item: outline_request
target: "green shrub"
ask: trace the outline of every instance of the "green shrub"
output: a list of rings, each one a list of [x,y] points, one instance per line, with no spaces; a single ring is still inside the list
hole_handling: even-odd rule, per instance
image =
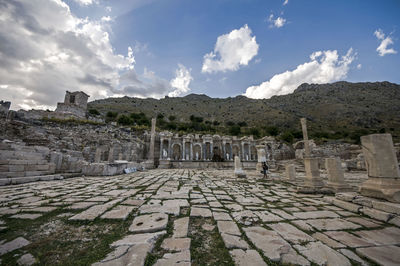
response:
[[[294,138],[293,134],[289,131],[285,131],[280,137],[280,139],[284,141],[289,143],[293,143]]]
[[[117,122],[119,123],[117,124],[124,125],[132,125],[133,123],[132,119],[129,117],[125,115],[121,115],[120,117],[119,115]]]
[[[100,115],[100,112],[96,109],[89,109],[88,113],[89,111],[89,115],[90,114],[95,116]]]

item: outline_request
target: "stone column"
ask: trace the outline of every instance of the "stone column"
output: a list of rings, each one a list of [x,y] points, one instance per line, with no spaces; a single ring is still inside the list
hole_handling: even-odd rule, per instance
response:
[[[304,145],[305,154],[304,157],[310,157],[311,153],[310,154],[310,149],[308,137],[307,126],[306,122],[306,118],[301,118],[301,123],[303,135]]]
[[[224,141],[222,141],[222,157],[225,162],[226,159],[226,142]]]
[[[326,187],[326,189],[335,193],[340,192],[350,191],[352,190],[350,186],[345,183],[344,177],[344,173],[341,165],[341,161],[339,157],[334,157],[332,158],[326,158],[325,161],[325,166],[327,170],[328,180]]]
[[[185,160],[185,141],[183,138],[182,143],[182,160]]]
[[[168,141],[168,152],[167,156],[168,158],[166,159],[170,160],[171,158],[172,153],[171,146],[171,138],[169,138]]]
[[[212,160],[213,156],[213,143],[211,140],[210,145],[210,160]]]
[[[305,151],[304,163],[306,175],[306,177],[302,185],[298,189],[299,192],[306,193],[313,193],[318,191],[322,189],[324,185],[322,178],[320,177],[319,168],[318,164],[319,160],[318,158],[312,158],[310,149],[309,145],[307,129],[306,124],[306,119],[301,117],[301,122],[303,134]]]
[[[114,147],[112,146],[109,151],[108,157],[108,161],[109,163],[113,163],[114,161]]]
[[[151,131],[150,146],[148,159],[154,161],[154,157],[155,139],[155,134],[156,122],[156,118],[152,118],[151,123],[152,121]]]
[[[240,160],[239,156],[235,156],[234,161],[234,172],[235,176],[240,177],[246,177],[246,175],[243,170],[242,168],[242,164]]]
[[[291,181],[295,181],[296,180],[296,176],[295,167],[293,164],[287,164],[285,167],[286,179]]]
[[[261,171],[262,169],[262,163],[267,161],[266,157],[265,146],[263,145],[256,145],[257,153],[257,162],[256,169],[257,171]]]
[[[164,158],[163,157],[163,138],[160,138],[160,160],[162,159],[166,159]]]
[[[392,137],[390,134],[371,134],[373,135],[362,136],[361,139],[363,153],[365,158],[368,175],[368,180],[363,183],[360,188],[360,193],[365,196],[385,199],[389,201],[400,203],[400,175],[399,166],[393,144]]]
[[[100,163],[101,161],[102,149],[98,148],[96,148],[96,150],[94,162],[96,163]]]
[[[193,160],[193,143],[194,142],[190,141],[190,160],[194,161]]]

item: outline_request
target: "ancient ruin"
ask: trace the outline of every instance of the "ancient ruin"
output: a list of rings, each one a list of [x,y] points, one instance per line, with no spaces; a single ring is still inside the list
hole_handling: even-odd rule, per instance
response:
[[[157,120],[153,118],[149,129],[139,134],[131,128],[98,121],[88,115],[86,109],[88,95],[82,92],[67,92],[64,103],[59,103],[55,112],[17,111],[10,120],[4,114],[0,120],[0,263],[53,264],[60,262],[71,265],[79,264],[81,259],[92,265],[184,265],[207,263],[220,265],[223,261],[229,265],[265,265],[269,263],[301,265],[344,265],[367,264],[394,265],[400,263],[400,176],[397,154],[390,134],[375,134],[361,137],[361,145],[335,143],[320,145],[309,139],[305,119],[301,119],[304,140],[291,145],[268,135],[261,138],[177,133],[157,130]],[[265,180],[260,172],[263,161],[269,165],[270,173]],[[76,255],[76,241],[82,241],[80,247],[87,255]],[[49,253],[47,243],[62,246]],[[8,113],[9,103],[2,103],[2,114]],[[99,244],[104,246],[99,256],[93,256]]]

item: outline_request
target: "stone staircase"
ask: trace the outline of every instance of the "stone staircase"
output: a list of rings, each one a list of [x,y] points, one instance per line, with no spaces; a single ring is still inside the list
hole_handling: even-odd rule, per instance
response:
[[[50,155],[50,151],[47,147],[41,146],[26,146],[25,143],[17,143],[5,140],[0,143],[0,179],[18,178],[21,179],[28,177],[36,177],[40,176],[51,175],[55,173],[55,164],[50,162],[49,163]]]

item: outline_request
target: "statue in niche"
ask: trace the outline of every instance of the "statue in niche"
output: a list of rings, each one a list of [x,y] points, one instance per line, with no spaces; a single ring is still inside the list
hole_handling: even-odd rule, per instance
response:
[[[196,160],[199,160],[199,153],[197,151],[195,155]]]
[[[166,149],[163,149],[163,158],[167,158],[168,155]]]

